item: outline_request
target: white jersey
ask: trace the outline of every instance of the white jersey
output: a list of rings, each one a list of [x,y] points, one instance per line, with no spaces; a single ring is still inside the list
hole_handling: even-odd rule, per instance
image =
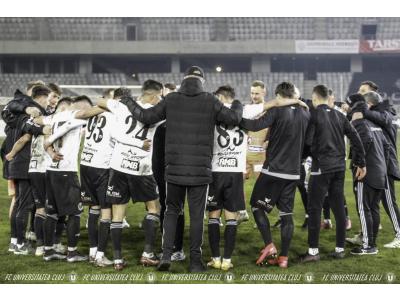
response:
[[[244,130],[240,129],[238,126],[230,127],[220,124],[222,125],[215,125],[213,154],[212,165],[212,172],[246,172],[246,156],[248,137]],[[252,119],[263,112],[263,105],[245,105],[243,111],[243,117],[245,118]],[[225,106],[229,107],[232,105],[224,104]]]
[[[107,108],[115,115],[116,121],[115,136],[116,142],[110,163],[110,167],[115,170],[128,174],[135,175],[152,175],[152,156],[153,148],[152,145],[149,152],[131,145],[138,143],[134,140],[139,140],[141,142],[147,139],[153,140],[156,129],[162,122],[151,125],[146,125],[136,120],[125,105],[115,100],[107,100]],[[150,104],[144,104],[139,101],[137,103],[144,108],[149,108],[153,106]],[[122,139],[125,143],[120,142]]]
[[[114,139],[112,136],[112,131],[116,129],[115,118],[113,114],[109,112],[105,112],[90,118],[87,123],[85,135],[84,146],[81,155],[81,165],[97,168],[105,169],[109,168],[112,155],[115,143]]]
[[[41,173],[45,173],[47,168],[49,165],[51,161],[51,159],[47,152],[45,151],[44,146],[44,135],[40,135],[36,137],[32,135],[31,150],[31,155],[29,168],[28,172],[31,173],[36,172]],[[43,123],[46,125],[50,125],[51,120],[51,116],[48,116],[43,118]]]
[[[78,159],[80,147],[81,137],[81,129],[83,125],[81,125],[69,131],[64,135],[60,138],[56,140],[53,144],[55,151],[63,155],[63,159],[59,161],[52,161],[47,169],[51,171],[59,171],[78,172]],[[65,111],[58,113],[54,114],[51,122],[52,130],[53,135],[57,131],[57,127],[58,128],[67,123],[75,121],[75,113],[78,111]]]

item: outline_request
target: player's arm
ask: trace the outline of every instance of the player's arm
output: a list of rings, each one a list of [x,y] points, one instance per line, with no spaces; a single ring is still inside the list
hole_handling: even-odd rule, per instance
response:
[[[390,128],[392,124],[392,119],[389,113],[386,111],[381,112],[377,111],[372,111],[368,109],[367,109],[362,112],[365,119],[366,119],[378,125],[383,128]]]
[[[359,135],[353,125],[348,121],[346,117],[340,114],[344,127],[343,126],[345,135],[349,138],[351,146],[354,151],[352,151],[352,158],[354,165],[357,169],[355,177],[359,180],[361,180],[365,177],[366,173],[365,151],[363,144]]]
[[[55,142],[57,140],[62,137],[70,131],[78,127],[80,127],[86,124],[86,120],[77,119],[73,119],[68,121],[64,124],[56,129],[50,136],[45,139],[44,149],[45,147],[45,149]]]
[[[243,106],[239,100],[235,100],[233,101],[230,109],[225,106],[216,98],[215,97],[214,110],[217,112],[216,117],[217,122],[222,123],[229,126],[230,125],[238,125],[242,119],[243,111]]]
[[[106,110],[98,106],[95,106],[85,110],[81,110],[75,113],[75,118],[78,119],[87,119],[91,117],[95,116],[104,112]]]
[[[309,108],[307,104],[302,101],[298,99],[275,99],[264,103],[264,111],[266,111],[274,107],[281,107],[295,105],[299,105],[303,107],[308,110]]]
[[[269,110],[261,117],[257,119],[252,120],[244,118],[242,119],[240,123],[240,127],[253,132],[268,128],[273,124],[275,120],[276,110]]]
[[[369,150],[372,142],[373,142],[373,138],[371,133],[369,129],[366,125],[364,120],[361,118],[357,117],[357,115],[353,113],[352,121],[351,123],[354,127],[359,135],[363,145],[364,149],[364,150],[367,154]]]
[[[31,140],[32,136],[31,134],[26,133],[15,142],[11,151],[5,156],[8,161],[11,161],[16,155],[19,151],[21,151],[26,144],[27,143]]]
[[[38,116],[33,118],[33,122],[39,125],[46,125],[45,118],[44,116]]]
[[[136,147],[142,149],[146,151],[149,151],[152,143],[152,141],[148,139],[144,140],[135,139],[131,139],[128,135],[124,134],[121,134],[117,136],[113,136],[118,142],[126,145]]]
[[[108,100],[113,100],[111,99],[107,99],[101,98],[103,99],[99,99],[97,103],[97,106],[104,110],[109,111],[108,107],[107,106]]]
[[[125,97],[120,100],[120,103],[125,104],[130,112],[131,112],[135,119],[143,123],[144,124],[149,125],[154,124],[163,120],[166,118],[166,100],[162,100],[156,105],[150,108],[146,109],[142,108],[139,104],[130,97]]]

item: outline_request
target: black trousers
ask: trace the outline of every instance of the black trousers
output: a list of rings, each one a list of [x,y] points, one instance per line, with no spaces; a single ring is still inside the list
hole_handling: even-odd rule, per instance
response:
[[[388,189],[386,189],[382,196],[382,202],[383,206],[391,221],[397,238],[400,238],[400,215],[398,206],[396,202],[395,183],[394,178],[390,176],[388,176]]]
[[[335,172],[317,175],[311,175],[309,185],[308,210],[309,215],[308,232],[308,243],[310,248],[318,248],[319,244],[320,227],[321,219],[321,212],[326,194],[329,193],[330,197],[328,197],[330,206],[334,214],[336,222],[336,247],[344,248],[345,242],[345,227],[346,219],[345,215],[344,196],[343,192],[344,186],[345,171],[338,171],[340,172]]]
[[[16,216],[15,220],[16,224],[16,229],[18,244],[22,244],[25,240],[25,232],[27,227],[29,216],[34,206],[34,200],[32,192],[31,184],[29,179],[15,179],[16,194],[15,203],[16,212]]]
[[[359,181],[354,181],[354,190],[356,201],[357,206],[357,210],[359,215],[363,237],[363,248],[372,247],[376,247],[376,241],[379,230],[380,218],[379,207],[379,203],[382,193],[384,193],[384,190],[374,188],[364,183]]]
[[[305,185],[306,172],[304,164],[301,164],[300,173],[300,179],[297,184],[297,188],[299,189],[306,216],[308,214],[307,209],[308,204],[308,199],[307,190],[305,186]]]
[[[201,260],[201,248],[203,241],[203,222],[204,214],[208,193],[208,185],[190,186],[184,186],[171,183],[167,183],[166,195],[166,209],[164,217],[163,236],[163,241],[162,245],[163,251],[163,259],[170,259],[174,249],[174,243],[178,216],[182,211],[186,195],[187,193],[190,221],[190,258],[192,263]]]

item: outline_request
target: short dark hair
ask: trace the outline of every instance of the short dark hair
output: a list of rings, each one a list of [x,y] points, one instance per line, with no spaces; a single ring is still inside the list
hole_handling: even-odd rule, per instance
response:
[[[234,88],[229,85],[223,85],[225,86],[221,86],[216,90],[214,94],[219,95],[217,94],[234,99],[235,97],[235,92]]]
[[[371,81],[364,81],[360,84],[363,85],[368,85],[372,91],[378,91],[379,88],[377,84]]]
[[[109,97],[111,94],[112,93],[116,90],[112,88],[107,88],[109,89],[104,90],[102,94],[102,97],[105,98]]]
[[[284,98],[293,98],[295,94],[295,87],[293,83],[284,81],[277,85],[276,89],[275,90],[275,95],[279,95]]]
[[[177,88],[175,84],[171,83],[166,83],[165,82],[164,87],[170,90],[174,90],[173,91],[177,89],[175,88]]]
[[[334,94],[333,90],[329,88],[328,91],[328,95],[331,96]]]
[[[48,83],[47,87],[53,92],[58,95],[61,96],[62,94],[62,90],[59,85],[58,85],[55,83]]]
[[[132,95],[131,96],[131,92],[128,88],[122,87],[120,87],[114,90],[114,97],[112,98],[117,99],[124,97],[131,97]]]
[[[149,91],[159,91],[163,89],[163,85],[160,82],[150,79],[144,82],[142,86],[142,92]]]
[[[51,90],[47,87],[43,85],[36,85],[38,86],[34,86],[32,90],[32,98],[35,99],[38,97],[43,96],[48,96],[51,92]]]
[[[62,98],[58,101],[56,106],[55,109],[56,111],[60,105],[64,103],[68,103],[66,104],[71,105],[73,103],[73,99],[70,97],[64,97]]]
[[[259,80],[256,80],[252,82],[251,87],[262,87],[260,88],[265,89],[265,83],[263,81]]]
[[[92,106],[93,106],[93,103],[89,97],[85,95],[79,95],[81,96],[77,96],[73,99],[73,103],[82,102],[86,101],[87,102]]]
[[[33,88],[35,86],[45,86],[45,83],[41,80],[37,80],[35,81],[31,81],[27,83],[27,88],[25,89],[29,90]]]
[[[317,94],[320,97],[324,99],[327,99],[329,95],[329,90],[327,86],[323,85],[318,85],[313,88],[313,93]]]

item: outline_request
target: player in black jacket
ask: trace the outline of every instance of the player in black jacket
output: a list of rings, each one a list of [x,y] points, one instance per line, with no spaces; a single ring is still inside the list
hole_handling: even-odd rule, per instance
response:
[[[387,162],[390,145],[386,139],[381,128],[372,122],[364,118],[362,112],[367,105],[364,98],[359,94],[349,96],[352,102],[350,117],[352,118],[352,123],[361,137],[366,154],[366,164],[368,171],[363,180],[358,180],[354,177],[354,190],[362,231],[362,246],[351,250],[351,254],[358,255],[373,254],[377,254],[378,250],[376,244],[380,221],[379,208],[379,201],[387,189]],[[353,175],[355,171],[353,167]]]
[[[260,174],[257,180],[252,193],[250,202],[252,207],[252,212],[265,245],[261,252],[256,264],[262,264],[266,258],[269,264],[278,265],[282,268],[287,268],[288,264],[288,252],[293,233],[294,227],[292,215],[293,211],[295,191],[297,184],[300,179],[300,169],[304,140],[310,116],[307,110],[297,105],[292,106],[275,108],[271,109],[260,118],[255,120],[243,119],[239,126],[251,131],[258,131],[265,128],[270,128],[270,135],[266,159]],[[269,213],[276,204],[281,220],[281,251],[279,257],[276,257],[278,251],[272,241],[270,224],[265,212]],[[293,98],[295,93],[294,84],[287,82],[283,82],[276,87],[275,94],[278,98]]]
[[[382,196],[382,201],[384,208],[392,223],[395,233],[395,237],[393,241],[384,245],[385,248],[400,248],[400,215],[398,206],[396,201],[395,182],[400,180],[400,170],[397,158],[397,147],[396,143],[397,137],[397,125],[393,123],[396,112],[386,99],[384,102],[378,93],[372,91],[364,94],[364,96],[370,108],[368,110],[366,105],[363,106],[362,113],[364,118],[371,121],[382,128],[385,137],[389,145],[388,160],[388,189]]]
[[[318,245],[319,247],[319,240],[321,216],[321,211],[325,195],[329,193],[330,205],[334,213],[336,221],[336,246],[335,250],[331,255],[335,258],[344,258],[345,230],[345,223],[346,223],[343,191],[344,187],[345,167],[345,145],[344,136],[348,137],[354,150],[353,153],[354,156],[353,161],[356,169],[356,173],[355,177],[361,180],[365,175],[366,170],[365,165],[365,155],[363,145],[357,132],[344,115],[340,112],[328,106],[328,88],[323,85],[316,85],[313,90],[312,99],[315,110],[312,111],[310,124],[307,132],[306,145],[306,149],[310,148],[312,160],[311,174],[309,184],[309,194],[308,211],[309,215],[308,234],[308,239],[309,249],[307,253],[301,256],[303,262],[317,261],[320,259]]]
[[[242,106],[239,101],[234,101],[231,109],[226,108],[215,96],[204,91],[203,85],[204,79],[204,73],[201,68],[194,66],[187,70],[179,91],[168,94],[163,101],[151,108],[145,110],[130,98],[124,98],[120,101],[127,106],[135,118],[145,124],[153,124],[166,119],[165,171],[167,184],[167,197],[166,201],[167,207],[164,219],[163,244],[163,254],[158,269],[164,271],[169,270],[174,243],[176,226],[178,216],[182,209],[187,192],[190,217],[190,234],[191,238],[190,253],[190,272],[200,272],[206,270],[201,258],[201,247],[203,240],[203,219],[209,184],[212,180],[211,162],[214,138],[214,128],[217,121],[230,125],[238,125],[242,115]]]
[[[28,173],[31,151],[31,142],[29,141],[15,156],[9,163],[9,178],[15,180],[16,190],[16,201],[14,211],[11,221],[12,232],[16,232],[17,245],[13,254],[22,255],[27,255],[31,250],[29,245],[25,241],[25,233],[29,216],[34,204],[31,186]],[[22,136],[28,133],[36,136],[43,133],[42,131],[43,127],[38,126],[31,120],[29,115],[25,114],[18,114],[16,118],[15,128],[12,132],[12,139],[13,143],[17,142]],[[32,95],[37,106],[42,114],[45,114],[45,109],[48,104],[47,100],[50,90],[43,86],[37,86],[33,88]]]

